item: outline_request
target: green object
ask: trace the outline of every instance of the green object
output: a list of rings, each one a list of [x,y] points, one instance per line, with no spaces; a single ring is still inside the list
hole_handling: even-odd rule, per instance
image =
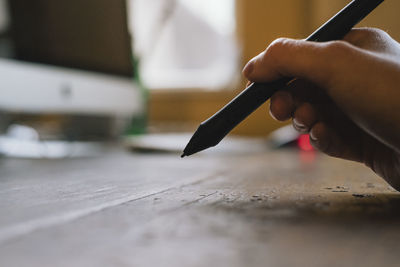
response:
[[[137,86],[139,90],[142,101],[143,106],[142,111],[134,115],[131,121],[131,125],[128,129],[127,135],[141,135],[147,133],[148,119],[148,111],[149,93],[148,89],[143,85],[140,74],[139,67],[140,62],[137,57],[133,56],[133,65],[134,71],[133,80]]]

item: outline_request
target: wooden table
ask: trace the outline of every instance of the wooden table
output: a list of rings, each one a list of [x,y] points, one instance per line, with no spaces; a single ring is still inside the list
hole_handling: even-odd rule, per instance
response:
[[[295,150],[269,150],[261,144],[252,144],[230,151],[217,150],[183,160],[174,154],[143,154],[117,150],[96,158],[56,160],[31,160],[1,159],[0,166],[0,266],[231,266],[400,266],[400,195],[363,166],[311,153],[301,153]]]

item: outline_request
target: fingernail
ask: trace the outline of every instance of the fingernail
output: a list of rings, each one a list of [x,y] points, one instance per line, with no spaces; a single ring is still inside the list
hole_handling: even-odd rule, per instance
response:
[[[254,68],[254,61],[251,61],[247,63],[243,70],[243,75],[247,77],[253,72]]]
[[[269,113],[272,118],[277,121],[279,120],[273,115],[275,114],[273,114],[271,109],[269,109]]]
[[[311,140],[313,141],[317,141],[317,140],[316,136],[315,136],[313,131],[310,131],[309,135]]]
[[[293,118],[293,122],[296,126],[297,127],[300,129],[306,129],[307,128],[304,124],[299,122],[296,118]]]

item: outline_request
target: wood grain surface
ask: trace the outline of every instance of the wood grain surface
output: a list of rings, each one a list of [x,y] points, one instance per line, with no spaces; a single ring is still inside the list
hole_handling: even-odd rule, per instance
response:
[[[247,147],[241,152],[235,151],[204,154],[183,160],[174,154],[143,154],[115,151],[98,158],[64,160],[60,161],[1,159],[0,166],[0,266],[266,266],[398,266],[400,244],[400,195],[363,166],[311,153],[301,153],[295,150],[270,151],[260,144],[254,149]]]

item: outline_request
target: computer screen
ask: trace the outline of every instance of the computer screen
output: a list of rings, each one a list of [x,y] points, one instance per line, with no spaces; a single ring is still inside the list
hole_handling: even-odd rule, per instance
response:
[[[18,60],[92,71],[129,77],[133,75],[130,35],[128,29],[126,7],[126,0],[120,0],[39,0],[31,1],[21,0],[8,0],[7,7],[10,18],[8,36],[11,46],[11,52],[8,56]]]

